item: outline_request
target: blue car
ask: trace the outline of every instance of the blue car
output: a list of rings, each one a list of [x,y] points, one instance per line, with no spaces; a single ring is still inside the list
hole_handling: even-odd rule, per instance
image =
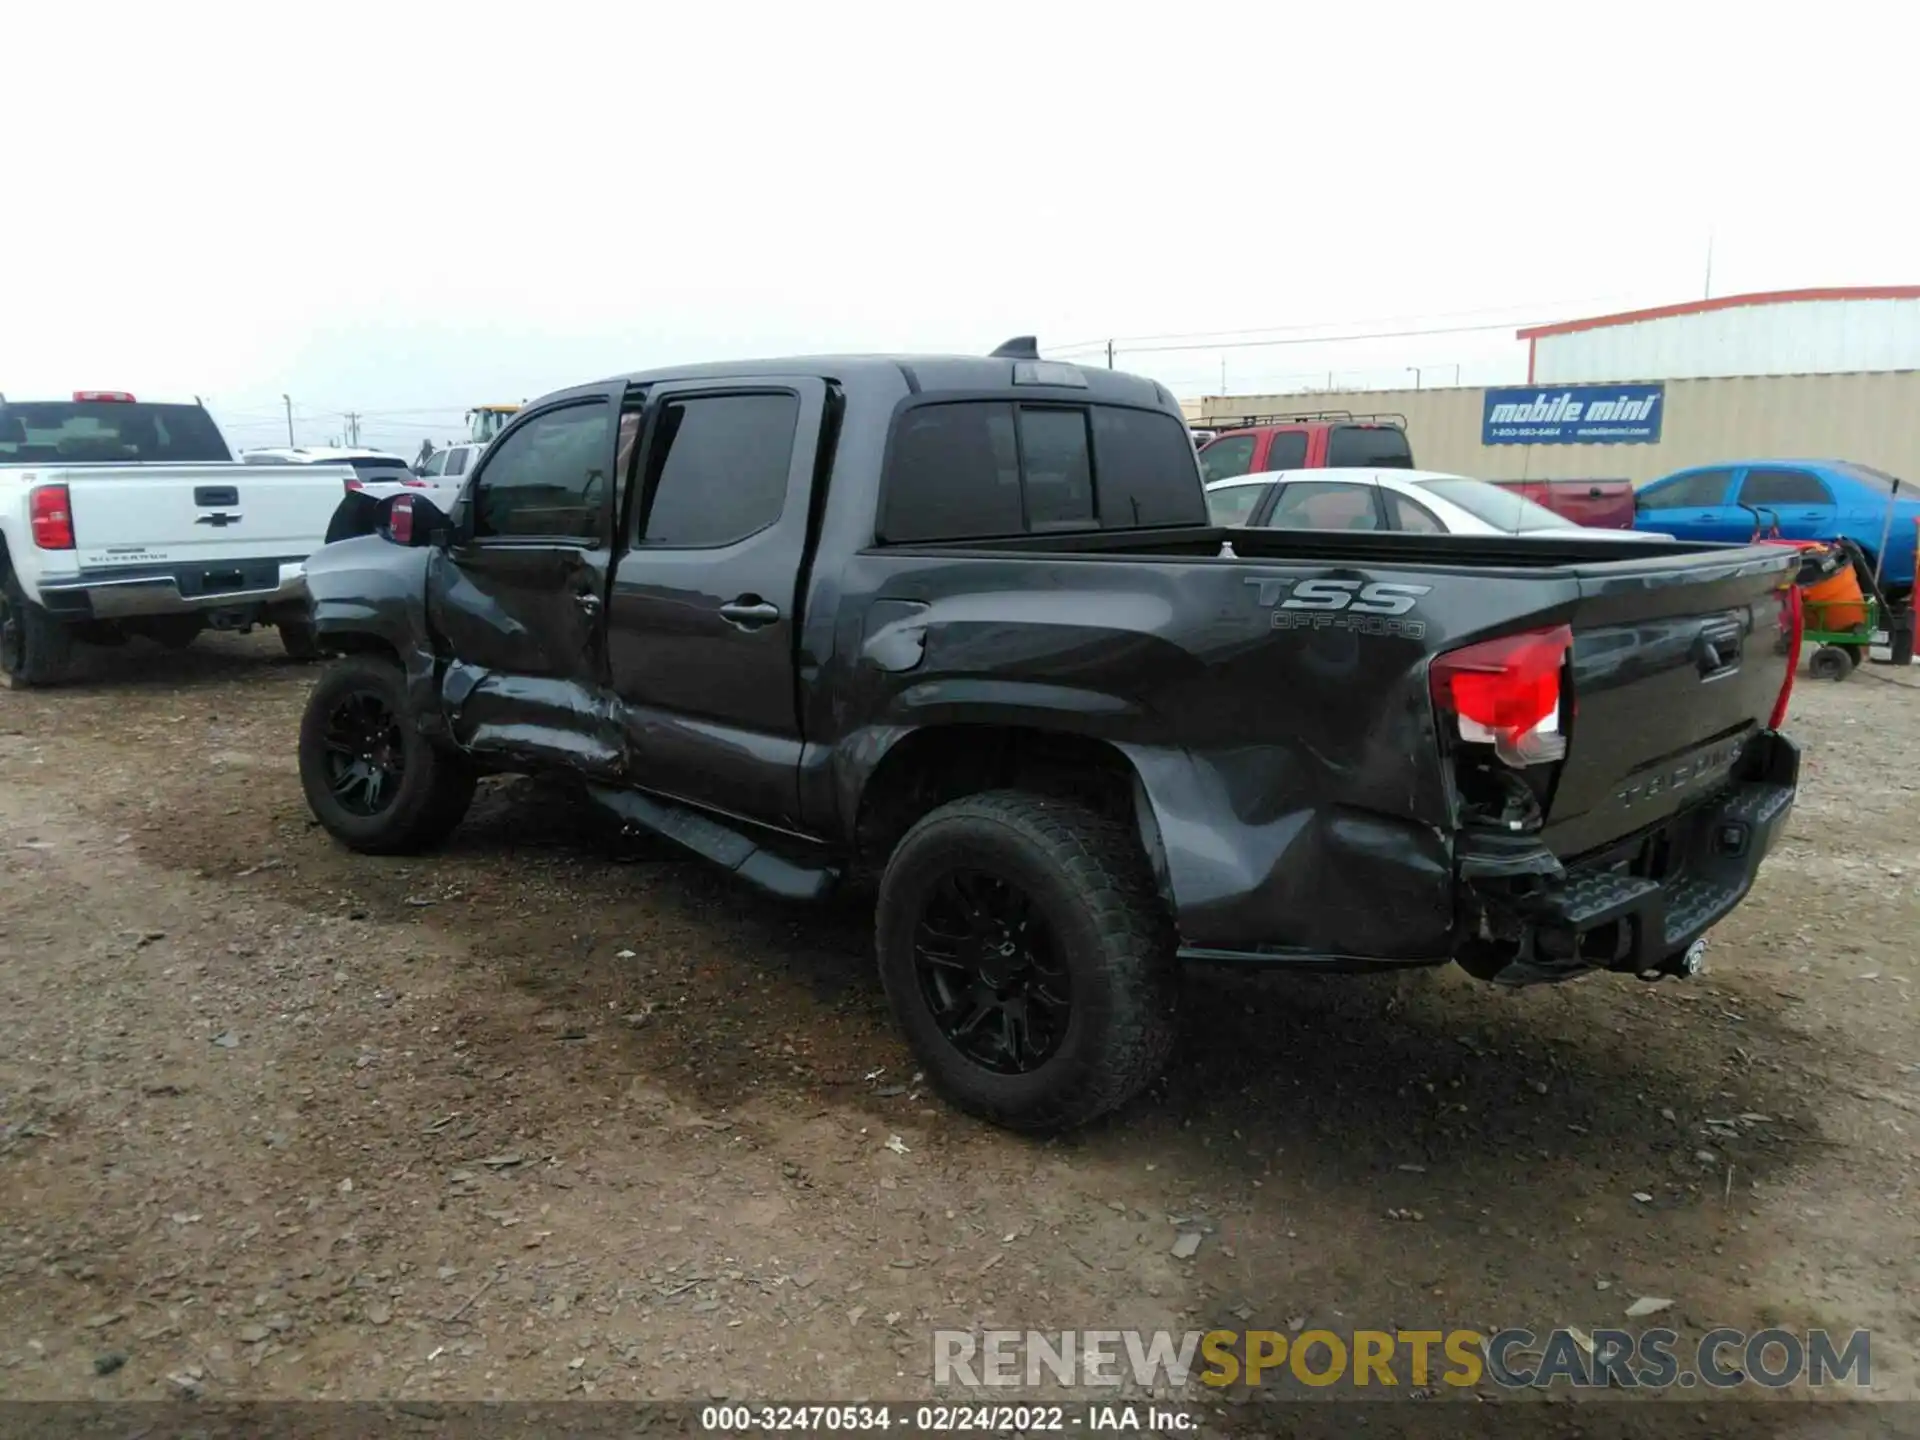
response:
[[[1686,469],[1647,484],[1636,493],[1636,529],[1663,532],[1680,540],[1745,542],[1759,529],[1789,539],[1853,539],[1871,558],[1878,557],[1884,539],[1887,549],[1881,568],[1882,586],[1894,593],[1910,590],[1915,580],[1916,520],[1920,518],[1920,487],[1868,466],[1845,460],[1768,460],[1726,462]]]

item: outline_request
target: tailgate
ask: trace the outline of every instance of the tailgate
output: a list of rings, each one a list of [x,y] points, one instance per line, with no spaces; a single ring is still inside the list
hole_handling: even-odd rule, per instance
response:
[[[1766,726],[1787,677],[1788,659],[1780,650],[1781,620],[1798,555],[1778,548],[1740,548],[1677,559],[1646,559],[1579,569],[1580,597],[1573,614],[1572,711],[1567,727],[1568,751],[1548,806],[1544,841],[1561,857],[1578,855],[1664,819],[1725,783],[1750,736]]]
[[[302,560],[322,544],[330,516],[343,496],[351,471],[340,467],[209,465],[150,465],[67,470],[59,477],[69,486],[78,562],[83,569],[164,564],[196,566],[240,559]]]

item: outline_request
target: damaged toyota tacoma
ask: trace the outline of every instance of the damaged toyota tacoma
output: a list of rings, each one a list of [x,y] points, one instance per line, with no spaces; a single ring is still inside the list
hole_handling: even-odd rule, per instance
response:
[[[1791,549],[1646,541],[1222,529],[1211,524],[1181,409],[1154,381],[1041,360],[1025,339],[983,357],[813,359],[671,368],[580,386],[528,404],[490,447],[449,515],[417,496],[372,503],[305,567],[316,636],[340,660],[314,688],[299,735],[300,776],[314,815],[346,846],[378,854],[427,848],[459,824],[482,774],[567,774],[628,826],[666,838],[777,896],[813,900],[850,881],[876,885],[878,966],[895,1016],[931,1081],[957,1107],[1017,1129],[1063,1129],[1116,1107],[1156,1076],[1174,1039],[1179,973],[1191,961],[1362,972],[1457,962],[1482,979],[1515,986],[1606,970],[1649,978],[1692,972],[1702,935],[1743,898],[1791,811],[1799,751],[1781,732],[1799,639]]]

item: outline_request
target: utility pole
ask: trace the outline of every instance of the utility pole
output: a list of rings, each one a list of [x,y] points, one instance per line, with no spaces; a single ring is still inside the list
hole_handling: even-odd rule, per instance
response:
[[[1415,388],[1417,393],[1422,387],[1422,367],[1413,366],[1405,367],[1412,372],[1416,378],[1416,383]]]
[[[290,396],[283,393],[283,401],[286,413],[289,447],[296,447],[294,434],[292,410]]]
[[[1714,231],[1710,225],[1707,241],[1704,291],[1703,298],[1711,299],[1711,287],[1714,241]]]
[[[1106,349],[1107,361],[1107,366],[1111,371],[1115,366],[1115,347],[1114,342],[1110,339],[1107,343]]]
[[[360,415],[356,412],[348,412],[345,417],[347,428],[347,444],[354,447],[358,447],[360,443]]]

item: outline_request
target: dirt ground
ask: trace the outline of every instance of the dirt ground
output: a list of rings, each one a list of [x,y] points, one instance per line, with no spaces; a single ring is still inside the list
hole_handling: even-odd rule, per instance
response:
[[[1809,746],[1801,808],[1750,901],[1714,934],[1704,979],[1652,986],[1613,976],[1509,995],[1449,971],[1391,980],[1192,973],[1181,1052],[1164,1085],[1122,1114],[1070,1139],[1040,1144],[983,1128],[926,1098],[883,1010],[865,915],[783,908],[692,862],[619,847],[563,799],[525,781],[494,782],[444,853],[396,862],[347,854],[310,821],[295,778],[293,734],[314,669],[280,662],[272,637],[206,637],[184,656],[132,646],[58,692],[0,695],[0,1398],[62,1397],[907,1398],[930,1393],[932,1327],[1619,1326],[1633,1298],[1663,1296],[1683,1337],[1720,1325],[1871,1328],[1876,1390],[1920,1399],[1914,1132],[1920,1124],[1920,678],[1873,666],[1843,684],[1802,682],[1791,727]],[[1190,1260],[1171,1252],[1186,1231],[1204,1236]]]

